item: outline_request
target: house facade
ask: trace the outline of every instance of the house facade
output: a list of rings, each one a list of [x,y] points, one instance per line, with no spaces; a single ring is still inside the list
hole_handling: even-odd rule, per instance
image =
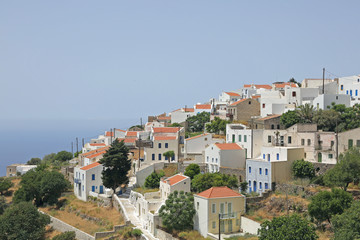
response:
[[[187,159],[197,160],[197,162],[202,162],[204,153],[206,147],[213,143],[223,143],[224,141],[223,139],[219,139],[217,138],[213,139],[212,134],[206,133],[204,134],[199,135],[189,138],[185,139],[184,146],[184,157]]]
[[[231,121],[235,120],[236,121],[241,121],[246,122],[250,120],[252,116],[259,116],[260,114],[260,103],[254,99],[248,98],[249,99],[245,99],[239,100],[229,105],[227,109],[227,116]]]

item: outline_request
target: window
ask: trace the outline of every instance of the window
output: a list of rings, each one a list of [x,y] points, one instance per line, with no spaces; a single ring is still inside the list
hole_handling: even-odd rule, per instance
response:
[[[158,148],[161,148],[161,143],[158,143]]]
[[[268,143],[271,143],[271,135],[268,135]]]
[[[334,145],[334,141],[331,141],[331,147],[335,146]]]
[[[238,136],[239,142],[241,142],[241,135]]]
[[[268,175],[268,169],[266,167],[265,171],[265,175]]]
[[[236,225],[239,226],[240,224],[240,219],[236,219]]]
[[[220,203],[220,213],[223,214],[225,210],[225,204],[224,203]]]
[[[308,139],[307,141],[307,145],[310,146],[311,144],[311,139]]]
[[[328,154],[328,158],[331,159],[333,158],[333,154]]]
[[[199,209],[199,202],[197,202],[197,209]]]
[[[251,173],[251,167],[249,167],[249,173]]]
[[[270,160],[270,154],[267,154],[268,160],[269,162]]]
[[[352,90],[350,90],[350,96],[352,96]]]
[[[262,175],[262,168],[259,168],[259,174]]]
[[[262,182],[259,182],[259,189],[262,189]]]
[[[232,213],[232,203],[229,202],[228,205],[228,214]]]
[[[248,136],[244,135],[244,142],[247,142],[247,137]]]
[[[165,143],[165,148],[168,148],[168,143]]]
[[[207,156],[207,162],[209,162],[209,156]]]
[[[341,85],[341,90],[343,90],[343,85]]]
[[[292,93],[292,97],[296,97],[296,92],[294,90]]]
[[[213,221],[212,224],[212,228],[215,229],[216,227],[216,221]]]
[[[212,158],[212,163],[214,163],[214,158]]]
[[[279,153],[277,153],[276,156],[277,160],[279,160]]]
[[[207,141],[207,138],[204,138],[204,141]]]
[[[249,181],[248,186],[251,187],[251,181]]]
[[[356,146],[359,147],[360,147],[360,140],[357,140],[356,142]]]
[[[274,129],[274,124],[272,124],[271,127],[271,129]]]
[[[338,96],[336,96],[336,100],[338,100]]]
[[[161,159],[161,154],[158,154],[158,157],[160,161]]]
[[[216,163],[218,163],[218,158],[216,158]]]
[[[288,144],[291,144],[291,136],[288,136]]]
[[[265,104],[263,102],[262,107],[263,108],[265,108]]]
[[[155,154],[152,154],[152,160],[155,160]]]
[[[301,139],[301,145],[304,146],[305,144],[305,139]]]
[[[82,187],[82,191],[84,191],[84,184]]]
[[[84,174],[82,174],[82,180],[84,180]]]
[[[250,100],[248,104],[251,105],[251,101]]]
[[[278,129],[280,129],[280,125],[278,123],[277,128]]]
[[[353,146],[353,141],[354,140],[350,139],[348,141],[348,148],[354,147]]]
[[[212,206],[212,213],[216,213],[216,204],[213,203]]]
[[[358,96],[358,90],[356,88],[355,92],[355,96]]]
[[[347,91],[346,89],[346,95],[350,94],[349,93],[348,89]]]
[[[268,183],[265,183],[265,190],[269,189],[268,188]]]
[[[265,159],[265,154],[263,154],[263,159]]]
[[[95,174],[92,174],[92,180],[95,180]]]

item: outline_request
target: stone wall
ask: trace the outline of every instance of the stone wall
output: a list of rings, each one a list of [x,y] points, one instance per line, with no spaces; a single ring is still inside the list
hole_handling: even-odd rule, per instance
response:
[[[159,228],[157,228],[155,232],[155,237],[162,240],[177,240],[179,239],[172,236],[172,235],[164,231]]]
[[[322,175],[328,170],[334,167],[336,165],[334,164],[318,163],[314,162],[316,163],[313,163],[316,174],[317,175]]]
[[[261,196],[253,197],[247,197],[246,200],[246,204],[256,203],[262,201],[262,200],[268,198],[271,193],[271,191],[266,191],[264,192],[263,192]]]
[[[246,181],[246,173],[245,169],[240,169],[224,167],[220,167],[219,172],[224,174],[233,175],[237,176],[237,177],[239,181],[239,182],[243,182]]]
[[[255,235],[259,234],[258,233],[258,229],[260,229],[260,223],[259,223],[248,218],[242,216],[241,219],[241,230],[242,228],[243,232],[248,233]]]
[[[156,170],[163,169],[166,164],[167,163],[161,162],[157,162],[159,163],[155,163],[143,168],[143,169],[137,171],[136,174],[136,181],[137,185],[142,186],[144,185],[146,177],[148,176]]]
[[[117,195],[113,194],[112,200],[113,202],[113,206],[121,213],[124,218],[125,224],[131,223],[130,222],[130,220],[125,209],[125,208],[122,203],[119,199]]]
[[[95,235],[95,239],[105,238],[106,237],[113,234],[122,229],[128,226],[130,224],[126,224],[122,225],[114,226],[114,229],[112,231],[100,232],[96,232]]]

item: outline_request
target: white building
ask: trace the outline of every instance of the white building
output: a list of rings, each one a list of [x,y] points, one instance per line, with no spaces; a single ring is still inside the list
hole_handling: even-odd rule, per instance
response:
[[[186,121],[188,117],[195,116],[196,114],[193,108],[183,108],[176,110],[172,112],[169,114],[171,117],[171,123],[182,123]]]
[[[84,153],[99,149],[100,148],[104,148],[102,147],[108,146],[104,143],[86,143],[82,149],[82,153]]]
[[[216,143],[208,146],[205,150],[205,162],[207,166],[209,172],[213,173],[219,171],[220,167],[239,168],[245,169],[245,150],[241,148],[238,144],[234,143]]]
[[[360,75],[356,76],[357,75],[354,76],[342,77],[338,79],[339,94],[345,94],[350,96],[351,98],[350,106],[351,105],[352,106],[358,103],[360,103]]]
[[[219,101],[222,102],[230,103],[235,102],[241,99],[241,97],[239,93],[233,92],[222,92],[219,97]]]
[[[211,104],[197,104],[194,106],[194,110],[195,114],[201,113],[202,112],[206,112],[211,113],[212,109],[212,108]]]
[[[313,104],[314,108],[319,109],[328,110],[326,109],[331,108],[332,104],[332,103],[339,104],[343,104],[347,107],[351,106],[350,95],[338,94],[321,94],[313,100]]]
[[[21,175],[25,174],[27,172],[32,169],[36,168],[38,166],[36,165],[18,164],[13,164],[8,166],[7,165],[7,169],[6,176],[9,177],[17,176],[18,174]]]
[[[225,141],[222,139],[214,139],[212,138],[212,134],[206,133],[204,134],[199,135],[189,138],[185,139],[184,148],[184,152],[185,158],[189,158],[197,160],[202,162],[204,152],[206,147],[213,143],[222,143]]]

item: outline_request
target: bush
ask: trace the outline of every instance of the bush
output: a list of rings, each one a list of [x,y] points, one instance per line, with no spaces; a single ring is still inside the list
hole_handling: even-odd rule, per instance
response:
[[[185,170],[184,175],[188,176],[189,177],[192,179],[194,178],[194,176],[200,173],[200,169],[199,165],[195,164],[190,164]]]
[[[297,160],[293,162],[292,167],[292,171],[294,176],[300,178],[313,178],[315,175],[315,170],[313,164],[303,160],[305,159],[300,159],[302,160]]]
[[[145,187],[148,188],[159,188],[160,184],[160,180],[164,175],[163,171],[158,173],[154,172],[148,176],[145,181]]]
[[[74,231],[66,231],[68,232],[64,232],[58,235],[51,239],[54,240],[74,240],[76,239],[76,235]]]
[[[142,235],[142,231],[139,229],[133,229],[132,232],[132,236],[139,237]]]

